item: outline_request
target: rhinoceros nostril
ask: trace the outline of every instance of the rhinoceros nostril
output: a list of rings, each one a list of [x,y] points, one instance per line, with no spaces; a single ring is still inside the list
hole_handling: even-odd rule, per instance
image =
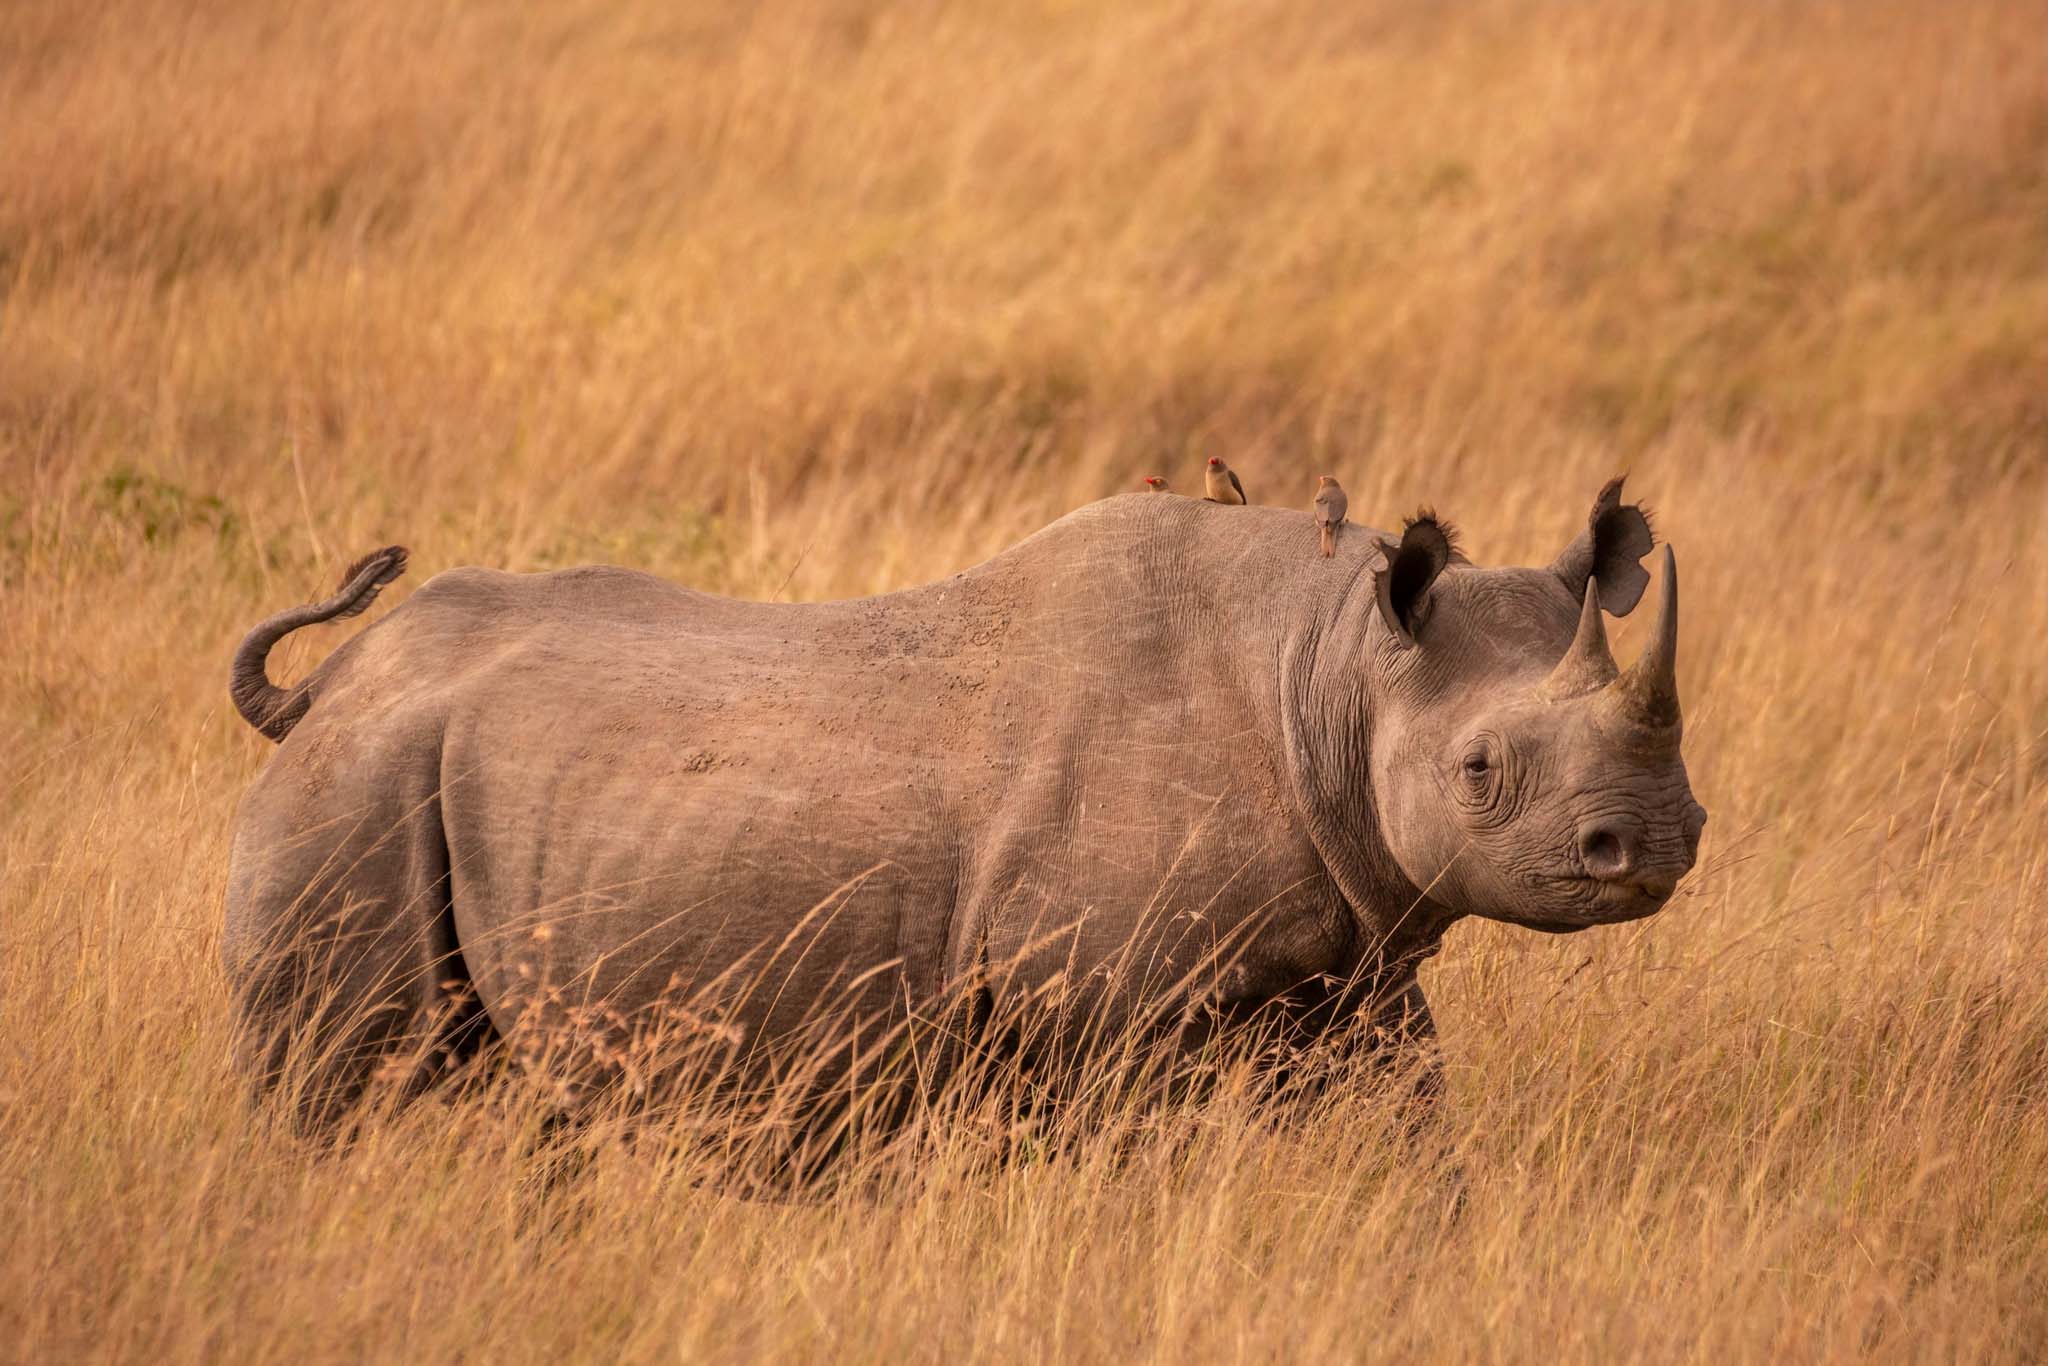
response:
[[[1605,881],[1620,880],[1628,874],[1630,862],[1627,846],[1617,832],[1607,827],[1593,826],[1583,830],[1580,835],[1579,848],[1581,863],[1589,875]]]

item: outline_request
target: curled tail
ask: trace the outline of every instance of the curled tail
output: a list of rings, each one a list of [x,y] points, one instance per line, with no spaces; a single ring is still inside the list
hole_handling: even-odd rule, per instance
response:
[[[249,633],[235,653],[230,670],[230,693],[239,712],[245,720],[272,741],[282,741],[304,715],[313,697],[304,682],[289,689],[277,687],[267,676],[267,654],[283,636],[306,625],[354,616],[368,608],[382,587],[401,576],[407,565],[408,550],[401,546],[389,546],[362,557],[344,572],[339,592],[322,602],[288,609],[264,620]]]

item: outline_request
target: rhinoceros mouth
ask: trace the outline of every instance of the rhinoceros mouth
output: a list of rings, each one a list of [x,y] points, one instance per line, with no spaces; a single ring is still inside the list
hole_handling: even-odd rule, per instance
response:
[[[1564,875],[1545,880],[1577,900],[1590,904],[1586,910],[1566,916],[1534,916],[1523,919],[1520,923],[1550,933],[1569,933],[1596,926],[1623,923],[1647,917],[1662,909],[1670,899],[1669,895],[1647,891],[1638,886],[1606,881],[1587,875]]]

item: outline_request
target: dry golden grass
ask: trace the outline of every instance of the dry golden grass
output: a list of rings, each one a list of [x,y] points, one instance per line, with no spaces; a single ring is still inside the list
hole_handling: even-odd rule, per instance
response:
[[[22,1359],[589,1358],[2039,1358],[2048,1341],[2048,268],[2048,7],[2034,3],[1548,3],[890,5],[844,0],[759,6],[14,2],[0,8],[0,1345]],[[258,615],[313,595],[357,552],[404,539],[424,575],[463,561],[527,568],[606,558],[738,595],[821,597],[899,586],[965,566],[1075,504],[1227,451],[1258,500],[1306,505],[1316,470],[1339,471],[1368,522],[1435,501],[1487,561],[1547,558],[1577,524],[1601,476],[1627,468],[1686,563],[1684,675],[1694,787],[1715,818],[1690,893],[1653,921],[1564,939],[1466,924],[1427,972],[1451,1067],[1445,1118],[1468,1192],[1458,1220],[1371,1093],[1278,1129],[1226,1101],[1168,1120],[1159,1138],[991,1168],[970,1128],[810,1205],[736,1201],[702,1184],[703,1159],[596,1135],[579,1181],[537,1186],[517,1106],[420,1106],[321,1158],[249,1113],[229,1072],[217,935],[230,813],[267,749],[227,707],[226,655]],[[285,661],[301,669],[343,634],[308,631]]]

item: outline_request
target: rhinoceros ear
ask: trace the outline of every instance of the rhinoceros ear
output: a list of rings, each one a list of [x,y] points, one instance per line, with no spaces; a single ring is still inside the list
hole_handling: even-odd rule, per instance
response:
[[[1654,542],[1648,516],[1639,505],[1620,503],[1624,477],[1613,478],[1601,489],[1584,529],[1551,566],[1575,598],[1582,600],[1589,577],[1597,578],[1600,604],[1611,616],[1624,616],[1638,603],[1650,577],[1639,561],[1652,549]]]
[[[1379,614],[1388,630],[1403,647],[1414,646],[1416,633],[1427,614],[1429,589],[1441,572],[1458,554],[1454,541],[1454,529],[1438,520],[1433,512],[1426,510],[1406,522],[1400,543],[1382,539],[1379,544],[1385,564],[1374,575]]]

